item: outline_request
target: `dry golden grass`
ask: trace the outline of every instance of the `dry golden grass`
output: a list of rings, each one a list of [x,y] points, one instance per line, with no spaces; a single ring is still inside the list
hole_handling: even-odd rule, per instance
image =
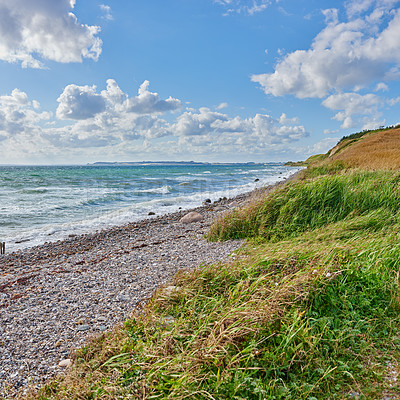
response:
[[[395,170],[400,169],[400,128],[394,128],[394,129],[377,132],[366,136],[328,158],[327,162],[338,161],[344,162],[347,166],[360,168],[370,170]]]

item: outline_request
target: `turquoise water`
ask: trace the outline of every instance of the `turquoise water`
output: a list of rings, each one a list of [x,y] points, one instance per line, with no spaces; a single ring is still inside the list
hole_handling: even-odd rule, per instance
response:
[[[109,227],[143,219],[152,211],[159,215],[184,209],[200,206],[205,199],[217,200],[221,197],[231,197],[258,187],[274,183],[287,177],[298,170],[275,163],[265,164],[221,165],[133,166],[0,166],[0,241],[5,241],[10,251],[64,238],[70,234],[86,233]]]

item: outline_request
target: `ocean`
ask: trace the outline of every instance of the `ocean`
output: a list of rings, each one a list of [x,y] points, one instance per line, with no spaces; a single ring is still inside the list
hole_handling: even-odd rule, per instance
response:
[[[283,180],[300,169],[286,166],[279,163],[265,163],[267,164],[195,165],[148,165],[130,166],[126,165],[48,166],[0,166],[0,242],[5,242],[7,252],[65,238],[69,235],[87,233],[147,218],[150,211],[159,215],[200,206],[205,199],[215,201],[223,197],[233,197],[239,194]]]

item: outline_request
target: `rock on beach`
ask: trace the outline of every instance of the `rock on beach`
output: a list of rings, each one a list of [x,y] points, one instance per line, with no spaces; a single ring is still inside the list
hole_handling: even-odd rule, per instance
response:
[[[203,215],[195,211],[192,211],[187,214],[180,219],[180,222],[185,223],[189,223],[198,222],[203,220]]]
[[[71,359],[65,359],[61,361],[60,361],[58,365],[58,366],[63,368],[67,368],[71,366],[72,366],[73,363]]]

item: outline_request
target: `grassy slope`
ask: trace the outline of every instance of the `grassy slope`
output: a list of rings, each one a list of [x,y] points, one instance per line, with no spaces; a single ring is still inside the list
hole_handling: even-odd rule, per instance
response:
[[[356,141],[342,150],[329,157],[329,161],[339,161],[351,166],[370,170],[385,169],[396,170],[400,169],[400,127],[395,128],[369,134]],[[343,146],[346,142],[340,144]]]
[[[68,375],[47,385],[36,398],[45,399],[187,398],[208,399],[294,399],[397,398],[400,389],[393,377],[397,375],[400,352],[399,280],[400,254],[400,174],[397,170],[397,155],[391,151],[396,135],[387,130],[388,137],[378,134],[369,135],[337,153],[332,162],[311,166],[301,179],[278,188],[269,196],[223,218],[214,225],[210,234],[215,240],[233,237],[248,237],[248,245],[228,263],[177,275],[173,291],[159,290],[142,310],[122,327],[105,335],[77,352],[74,366]],[[343,168],[367,158],[378,168],[383,167],[375,159],[380,144],[389,144],[388,153],[393,164],[385,163],[385,168],[393,171],[347,170]]]

